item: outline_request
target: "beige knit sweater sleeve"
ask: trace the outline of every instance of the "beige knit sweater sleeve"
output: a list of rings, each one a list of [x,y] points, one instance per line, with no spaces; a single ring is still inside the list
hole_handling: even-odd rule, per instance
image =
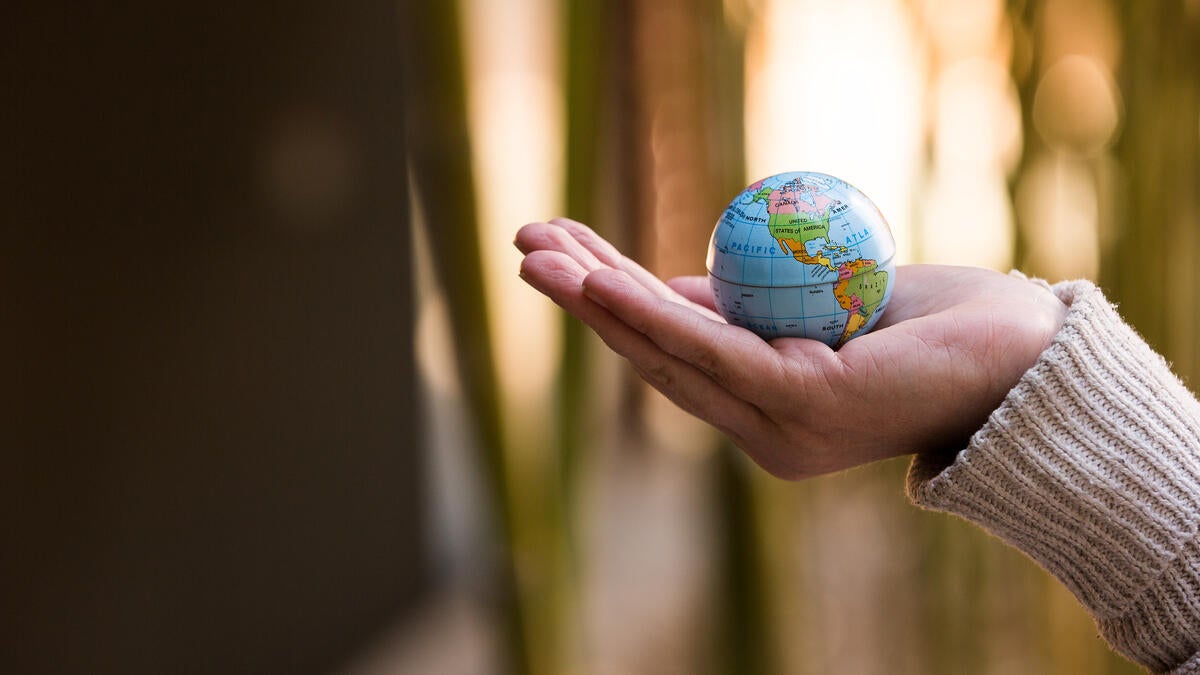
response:
[[[1200,405],[1169,368],[1120,317],[1099,291],[1089,282],[1068,282],[1051,288],[1070,308],[1059,335],[964,448],[953,457],[917,457],[909,470],[908,491],[914,502],[923,507],[953,513],[977,524],[1026,553],[1065,584],[1094,617],[1101,632],[1115,650],[1152,670],[1200,673],[1200,413]]]

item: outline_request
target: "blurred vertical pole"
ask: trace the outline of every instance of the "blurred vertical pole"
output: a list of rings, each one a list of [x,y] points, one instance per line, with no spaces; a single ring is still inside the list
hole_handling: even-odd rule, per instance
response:
[[[763,532],[757,510],[756,487],[739,449],[727,441],[722,442],[715,459],[714,476],[714,501],[716,505],[719,549],[716,556],[718,572],[715,629],[717,638],[715,642],[717,673],[740,673],[754,675],[776,671],[771,667],[773,648],[767,623],[766,587],[771,586],[770,577],[764,573],[766,564],[761,553]]]
[[[1045,151],[1045,146],[1038,134],[1034,132],[1033,113],[1034,96],[1038,83],[1037,73],[1041,66],[1040,61],[1041,50],[1037,48],[1037,40],[1034,18],[1040,0],[1007,0],[1006,9],[1012,32],[1012,50],[1010,73],[1017,88],[1020,105],[1022,130],[1022,150],[1018,165],[1009,178],[1009,193],[1015,204],[1018,183],[1030,166],[1034,158]],[[1013,208],[1013,215],[1015,219],[1013,261],[1016,269],[1028,270],[1028,243],[1026,235],[1027,225],[1021,221],[1022,216],[1019,209]]]
[[[1124,174],[1117,187],[1120,219],[1112,244],[1104,252],[1103,280],[1125,316],[1194,388],[1200,380],[1200,358],[1198,354],[1197,259],[1200,254],[1200,120],[1200,5],[1194,2],[1119,3],[1124,48],[1119,80],[1127,111],[1127,123],[1115,150]]]
[[[615,220],[610,236],[624,250],[661,276],[701,273],[709,234],[726,201],[744,186],[744,17],[730,17],[723,0],[667,0],[650,4],[623,0],[607,4],[611,71],[609,79],[611,126],[605,127],[614,140],[607,165],[618,202],[605,213]],[[715,593],[711,599],[711,660],[713,673],[767,673],[769,648],[764,622],[763,579],[754,480],[738,449],[723,441],[712,466],[712,500],[718,547],[714,552]],[[640,437],[644,404],[641,382],[622,390],[619,412],[624,440]],[[604,105],[581,111],[589,101],[571,88],[571,125],[586,133],[589,116]],[[587,49],[587,38],[571,48]],[[569,166],[585,160],[574,156]],[[578,147],[592,149],[583,140]]]
[[[484,281],[465,97],[464,73],[457,2],[401,1],[401,55],[406,65],[405,122],[415,195],[426,214],[436,214],[437,224],[424,223],[438,278],[446,295],[455,343],[456,361],[470,415],[475,422],[478,447],[499,546],[494,583],[503,654],[503,669],[511,674],[530,672],[532,662],[516,568],[514,544],[516,527],[507,464],[507,443],[501,410]]]
[[[606,183],[617,197],[612,204],[606,204],[607,226],[604,233],[617,247],[635,260],[644,261],[646,253],[644,231],[653,229],[652,213],[648,206],[652,199],[654,184],[649,170],[648,133],[644,109],[644,91],[640,80],[644,66],[638,49],[639,7],[637,0],[613,0],[605,3],[610,75],[605,87],[606,136],[611,142],[602,151]],[[636,375],[626,370],[621,380],[618,395],[618,415],[623,422],[619,431],[618,442],[620,446],[638,446],[645,436],[643,408],[645,389]]]
[[[565,55],[566,122],[565,191],[566,214],[571,218],[596,227],[599,220],[596,205],[598,170],[598,149],[601,133],[602,92],[606,85],[606,5],[596,0],[569,0],[563,3]],[[565,313],[562,318],[563,350],[559,371],[558,398],[558,425],[559,476],[564,523],[568,528],[573,514],[579,463],[585,450],[588,423],[587,411],[592,408],[587,398],[591,383],[587,370],[587,331],[584,324]]]
[[[769,611],[766,599],[769,577],[763,554],[764,547],[762,522],[758,510],[757,488],[753,472],[739,449],[724,438],[715,458],[714,485],[718,533],[718,613],[716,622],[719,672],[755,675],[774,672],[773,647],[767,622]],[[722,0],[701,0],[704,32],[712,46],[705,62],[709,85],[707,93],[707,119],[715,131],[710,166],[713,197],[709,205],[714,221],[727,200],[745,186],[745,51],[744,16],[730,16]],[[695,226],[711,228],[714,223],[706,221]],[[697,231],[701,240],[707,242],[706,232]]]
[[[595,409],[595,382],[589,368],[589,348],[590,332],[582,322],[564,313],[561,319],[562,353],[558,369],[556,422],[557,474],[550,476],[553,519],[549,543],[555,563],[555,608],[559,623],[557,635],[560,658],[558,666],[577,666],[578,651],[575,647],[578,611],[576,590],[580,580],[578,541],[575,531],[577,496],[581,465],[591,446],[590,411]],[[566,130],[565,157],[565,209],[568,217],[599,229],[597,208],[598,152],[601,134],[601,93],[606,85],[606,5],[596,0],[568,0],[562,4]]]
[[[667,0],[651,4],[628,4],[628,71],[635,96],[628,100],[621,123],[629,133],[623,155],[632,168],[623,174],[625,180],[638,179],[629,192],[651,189],[626,208],[631,214],[630,246],[644,263],[660,276],[703,273],[703,261],[711,228],[729,198],[745,185],[744,142],[744,16],[731,16],[723,0]],[[765,624],[764,579],[754,471],[735,448],[724,440],[717,449],[712,468],[712,499],[715,530],[713,615],[710,623],[713,672],[753,674],[769,672],[770,645]]]
[[[1200,124],[1195,105],[1195,22],[1189,28],[1183,4],[1116,3],[1105,0],[1010,0],[1007,7],[1014,32],[1012,74],[1019,87],[1024,141],[1022,157],[1012,185],[1018,223],[1017,265],[1025,271],[1055,280],[1080,274],[1078,269],[1056,267],[1053,257],[1039,254],[1039,233],[1053,227],[1080,237],[1079,223],[1092,219],[1098,252],[1100,280],[1126,317],[1161,351],[1167,341],[1167,308],[1194,296],[1195,210],[1178,210],[1185,201],[1195,202],[1195,153]],[[1133,667],[1111,652],[1083,639],[1094,632],[1093,622],[1059,583],[1044,574],[1037,595],[1028,602],[1037,618],[1045,669],[1061,672],[1119,672]],[[1110,146],[1120,114],[1120,96],[1103,85],[1119,55],[1128,117],[1114,158]],[[1190,355],[1195,313],[1182,306],[1177,314],[1187,332],[1186,353]],[[1169,239],[1170,227],[1182,221],[1188,224],[1177,238]],[[1166,158],[1192,159],[1190,173]],[[1091,72],[1102,74],[1092,82],[1082,76]],[[1065,86],[1062,72],[1073,74]],[[1113,108],[1106,123],[1106,104]],[[1119,19],[1113,29],[1113,11]]]

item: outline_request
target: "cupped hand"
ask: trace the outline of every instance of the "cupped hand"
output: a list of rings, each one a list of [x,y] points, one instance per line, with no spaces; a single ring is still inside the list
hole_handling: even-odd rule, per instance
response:
[[[564,219],[526,225],[517,234],[515,244],[524,254],[521,277],[592,328],[612,350],[626,358],[641,377],[685,410],[713,424],[769,472],[782,478],[797,479],[844,469],[880,459],[918,452],[952,452],[961,448],[1052,340],[1065,319],[1066,307],[1045,288],[1019,278],[977,268],[921,265],[898,267],[891,303],[873,332],[850,341],[837,351],[818,341],[783,337],[767,342],[748,330],[727,324],[714,309],[707,277],[680,277],[664,283],[579,222]]]

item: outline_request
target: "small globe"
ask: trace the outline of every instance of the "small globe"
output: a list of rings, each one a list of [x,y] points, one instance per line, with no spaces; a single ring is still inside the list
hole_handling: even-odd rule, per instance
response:
[[[762,179],[748,186],[731,201],[714,228],[710,243],[707,266],[716,308],[729,323],[747,328],[765,339],[799,337],[820,340],[835,349],[873,329],[888,305],[894,285],[896,244],[881,211],[857,188],[833,176],[814,172],[786,172]]]

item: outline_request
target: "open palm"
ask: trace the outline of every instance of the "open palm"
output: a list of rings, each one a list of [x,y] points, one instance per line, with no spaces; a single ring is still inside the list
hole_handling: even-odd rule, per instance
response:
[[[792,479],[804,478],[902,454],[958,450],[1050,343],[1062,323],[1067,309],[1048,289],[1023,279],[977,268],[937,266],[900,266],[890,305],[873,332],[848,342],[838,352],[815,340],[785,337],[766,342],[748,330],[727,324],[715,311],[706,277],[680,277],[665,283],[626,257],[584,225],[564,219],[526,225],[517,234],[515,245],[525,254],[520,273],[525,280],[589,326],[615,351],[625,357],[645,380],[685,410],[716,426],[772,475]]]

